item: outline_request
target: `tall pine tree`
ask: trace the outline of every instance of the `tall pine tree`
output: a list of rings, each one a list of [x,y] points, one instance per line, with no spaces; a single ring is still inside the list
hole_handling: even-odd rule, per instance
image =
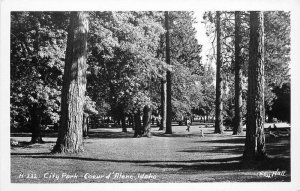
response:
[[[221,52],[221,38],[220,19],[220,11],[217,11],[216,16],[216,24],[217,44],[217,51],[216,70],[216,90],[215,111],[216,115],[215,126],[215,133],[223,133],[224,129],[223,124],[223,117],[222,113],[223,109],[222,96],[222,78],[221,71],[222,67]]]
[[[166,75],[167,91],[167,104],[166,127],[166,134],[172,134],[172,103],[171,98],[172,100],[171,91],[172,93],[171,86],[171,72],[169,71],[168,70]],[[170,51],[169,26],[169,14],[166,10],[165,15],[165,19],[166,35],[166,62],[169,66],[170,64]]]
[[[241,28],[241,12],[236,10],[235,15],[235,64],[234,68],[235,72],[235,111],[234,122],[233,133],[234,135],[241,134],[242,134],[243,130],[242,121],[242,82],[241,83],[242,77],[242,72],[241,67],[242,63],[241,46],[240,48],[241,42]]]
[[[263,13],[256,11],[250,11],[250,41],[249,56],[248,79],[248,88],[247,111],[247,121],[246,138],[244,154],[243,156],[245,160],[257,160],[264,159],[266,156],[265,146],[264,123],[265,118],[264,97],[264,34]]]

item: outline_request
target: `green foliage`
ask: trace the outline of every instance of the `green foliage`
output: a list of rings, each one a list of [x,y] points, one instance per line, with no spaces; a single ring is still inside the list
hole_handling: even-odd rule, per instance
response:
[[[211,115],[215,112],[215,106],[214,108],[215,102],[215,86],[214,82],[215,72],[211,65],[209,64],[204,64],[204,70],[203,74],[200,79],[201,87],[201,99],[200,99],[198,107],[195,107],[196,113],[196,114],[204,116]]]
[[[196,38],[196,30],[193,25],[195,21],[193,12],[181,11],[170,12],[171,67],[165,63],[165,42],[164,17],[163,12],[89,12],[90,28],[88,43],[88,55],[87,92],[85,109],[88,113],[101,116],[111,115],[116,117],[122,114],[129,114],[142,108],[149,103],[156,114],[160,106],[160,88],[161,80],[165,78],[166,71],[172,71],[172,110],[174,118],[181,118],[194,112],[201,115],[211,115],[214,111],[215,90],[214,83],[214,70],[211,65],[214,61],[214,46],[215,30],[214,26],[215,12],[206,12],[203,17],[207,27],[207,35],[211,38],[213,47],[208,56],[208,63],[201,63],[201,47]],[[60,99],[67,33],[68,19],[68,12],[11,12],[11,123],[13,127],[22,127],[29,123],[31,118],[30,108],[37,103],[39,109],[42,113],[44,123],[55,123],[59,122]],[[271,111],[277,97],[274,89],[279,88],[289,81],[290,43],[290,13],[280,11],[264,12],[265,18],[265,36],[266,62],[265,66],[266,86],[265,90],[266,110]],[[226,118],[232,119],[233,95],[234,31],[234,17],[233,12],[221,12],[222,50],[222,59],[223,63],[222,74],[225,82],[223,88],[224,96],[223,98]],[[242,12],[242,42],[243,96],[245,100],[247,94],[246,90],[249,32],[249,12]]]
[[[97,109],[96,108],[96,102],[92,100],[91,99],[90,97],[86,96],[85,98],[84,111],[85,113],[97,115],[98,113]]]
[[[170,27],[171,31],[170,35],[170,39],[172,74],[172,108],[173,118],[181,118],[191,114],[193,108],[197,108],[202,97],[201,90],[202,86],[200,82],[203,74],[203,65],[202,67],[200,52],[201,54],[202,46],[198,42],[196,38],[196,30],[193,25],[195,21],[193,14],[193,12],[170,12],[170,17],[171,23]]]
[[[60,104],[60,87],[62,83],[62,72],[63,68],[64,52],[66,44],[66,39],[65,22],[56,22],[60,18],[66,21],[65,14],[58,12],[12,12],[11,15],[11,123],[13,127],[22,126],[29,122],[31,117],[30,108],[34,104],[38,104],[38,108],[42,110],[43,115],[43,119],[52,123],[57,123],[59,119],[58,113]]]
[[[288,82],[290,78],[289,70],[290,56],[290,13],[281,11],[271,11],[269,12],[264,12],[265,43],[265,103],[266,111],[270,111],[276,97],[273,90],[276,87]],[[234,86],[233,68],[234,70],[234,17],[233,12],[221,12],[222,53],[222,59],[223,63],[222,74],[224,80],[223,95],[225,114],[226,118],[233,119],[233,108],[232,103]],[[243,99],[246,99],[247,93],[247,85],[246,81],[247,77],[247,65],[249,58],[249,12],[242,12],[241,34],[242,38],[241,48],[242,58],[242,63],[241,63],[243,74],[242,84],[243,88]],[[214,49],[215,44],[213,39],[215,35],[214,26],[215,12],[206,12],[204,15],[205,22],[207,29],[207,35],[211,37],[212,41],[212,49]],[[210,62],[214,62],[214,56],[209,56]],[[212,54],[214,55],[214,50]]]
[[[86,96],[85,111],[90,114],[101,116],[109,115],[117,118],[121,115],[126,115],[141,110],[146,105],[150,105],[155,112],[160,106],[160,84],[167,70],[172,71],[173,95],[173,111],[174,117],[182,116],[191,113],[192,108],[197,108],[202,100],[208,99],[203,97],[204,90],[210,91],[211,86],[204,83],[206,79],[200,56],[201,48],[196,39],[196,29],[192,26],[195,22],[193,12],[171,12],[171,58],[172,66],[167,65],[165,61],[164,16],[162,12],[89,12],[90,24],[89,28],[88,49],[87,92]],[[34,104],[38,104],[38,108],[42,111],[45,123],[55,123],[59,122],[60,100],[63,68],[64,64],[68,21],[68,12],[12,12],[11,45],[11,118],[12,124],[20,123],[24,124],[30,121],[30,109]]]
[[[160,16],[159,13],[147,12],[95,12],[91,14],[91,37],[89,40],[90,47],[89,65],[90,76],[88,76],[88,94],[100,104],[107,103],[110,105],[110,110],[112,115],[117,116],[121,113],[128,113],[138,108],[140,109],[146,104],[151,103],[150,99],[151,95],[151,82],[159,77],[162,70],[166,67],[164,62],[157,58],[157,47],[159,46],[160,36],[164,31],[161,24],[158,20]]]
[[[265,99],[266,111],[271,110],[273,102],[277,98],[273,90],[275,88],[281,87],[284,83],[288,83],[290,79],[290,66],[289,68],[290,60],[290,13],[281,11],[273,11],[271,12],[264,12],[265,39],[265,79],[266,83],[265,92]]]
[[[281,86],[276,86],[272,91],[276,96],[277,97],[273,100],[271,110],[268,110],[267,113],[269,117],[274,117],[278,119],[279,120],[284,121],[290,123],[291,119],[291,101],[290,86],[290,82],[286,82],[288,83],[285,83]]]
[[[265,12],[264,14],[265,20],[264,18],[265,32],[265,44],[266,60],[265,58],[266,83],[270,86],[280,86],[286,82],[288,82],[290,78],[289,70],[290,58],[290,16],[289,12],[276,11],[274,12]]]
[[[109,109],[103,112],[103,115],[108,114],[116,117],[123,113],[129,113],[134,112],[138,109],[142,110],[143,106],[150,104],[153,109],[158,109],[160,105],[160,83],[167,70],[172,71],[174,88],[173,89],[173,111],[174,115],[185,113],[190,113],[192,107],[197,107],[199,100],[199,86],[196,85],[195,81],[199,80],[199,73],[201,73],[200,55],[201,47],[198,43],[195,37],[196,30],[193,26],[194,21],[192,12],[171,12],[171,45],[172,67],[168,66],[165,62],[165,45],[163,24],[164,22],[163,12],[91,12],[90,17],[91,24],[90,26],[89,53],[88,95],[97,102],[97,105],[109,105]]]

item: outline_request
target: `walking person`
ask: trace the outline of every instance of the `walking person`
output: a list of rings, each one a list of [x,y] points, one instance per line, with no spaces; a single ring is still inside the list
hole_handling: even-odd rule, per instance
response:
[[[187,127],[186,131],[187,130],[189,132],[190,132],[190,128],[191,122],[188,117],[186,121]]]

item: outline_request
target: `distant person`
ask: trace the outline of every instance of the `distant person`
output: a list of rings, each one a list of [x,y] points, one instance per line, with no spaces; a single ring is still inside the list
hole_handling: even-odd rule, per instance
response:
[[[204,137],[204,131],[203,126],[199,126],[200,130],[200,136],[203,137]]]
[[[187,129],[185,129],[189,132],[190,132],[190,128],[191,122],[188,118],[186,121],[187,127]]]

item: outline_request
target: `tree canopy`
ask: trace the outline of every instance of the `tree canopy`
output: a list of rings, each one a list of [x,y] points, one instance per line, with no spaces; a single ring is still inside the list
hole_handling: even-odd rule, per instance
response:
[[[159,11],[131,12],[107,12],[88,12],[90,24],[88,37],[87,76],[86,111],[98,116],[110,116],[118,120],[121,115],[130,116],[135,113],[143,110],[144,105],[150,105],[153,110],[153,115],[158,115],[160,110],[160,84],[167,70],[172,73],[172,113],[173,119],[181,119],[192,114],[205,115],[212,115],[214,111],[215,89],[215,70],[212,64],[215,58],[213,51],[208,55],[208,63],[203,62],[201,56],[202,47],[197,40],[196,36],[195,19],[193,12],[183,11],[169,11],[170,21],[170,41],[171,67],[165,63],[165,38],[164,13]],[[55,124],[59,125],[62,79],[64,65],[70,12],[11,12],[11,90],[10,94],[11,104],[11,126],[13,130],[24,128],[29,130],[33,122],[34,108],[37,108],[41,115],[43,125]],[[275,110],[276,101],[283,95],[278,93],[280,88],[286,89],[282,84],[289,84],[290,76],[289,70],[290,56],[290,13],[281,11],[264,12],[266,62],[265,67],[266,78],[265,89],[266,111],[271,117]],[[223,66],[221,74],[225,82],[223,86],[224,94],[224,111],[225,124],[231,124],[233,118],[234,80],[234,12],[223,12],[221,14],[221,51]],[[241,12],[241,49],[243,78],[242,79],[242,95],[245,102],[247,95],[247,66],[249,51],[249,12]],[[215,12],[206,12],[203,17],[207,27],[207,34],[214,40],[215,34]],[[245,103],[242,110],[245,115]],[[216,41],[212,40],[213,48]]]
[[[203,86],[200,81],[204,77],[200,54],[201,48],[195,36],[196,30],[193,25],[196,22],[192,12],[171,12],[171,56],[172,68],[166,64],[164,51],[165,43],[163,36],[165,32],[163,12],[89,12],[88,59],[86,99],[91,110],[97,110],[98,116],[111,116],[117,119],[121,114],[128,115],[142,109],[145,105],[150,104],[153,109],[158,111],[160,106],[160,91],[159,84],[166,71],[171,71],[173,76],[173,106],[172,111],[175,118],[191,114],[192,108],[198,107],[201,99],[200,91]],[[67,38],[67,28],[69,24],[69,12],[12,12],[11,39],[11,119],[13,127],[23,127],[31,121],[30,107],[36,103],[43,114],[42,119],[42,124],[58,124],[60,117],[60,99]]]

